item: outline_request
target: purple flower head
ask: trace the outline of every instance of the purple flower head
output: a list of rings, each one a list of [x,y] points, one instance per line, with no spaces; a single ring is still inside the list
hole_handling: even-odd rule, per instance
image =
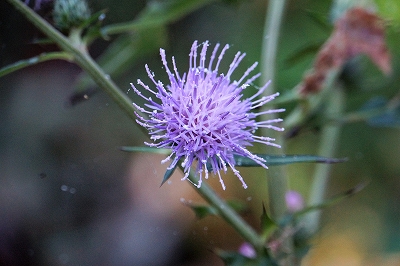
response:
[[[146,97],[131,83],[132,88],[136,93],[147,101],[145,109],[133,103],[136,108],[150,117],[148,118],[138,115],[137,123],[148,129],[154,143],[144,143],[148,146],[162,148],[169,148],[173,153],[161,162],[163,163],[173,159],[168,169],[173,169],[181,158],[185,174],[182,180],[187,179],[191,166],[195,165],[199,178],[197,188],[201,186],[203,175],[207,180],[210,169],[206,166],[211,166],[213,174],[218,174],[221,185],[225,189],[224,183],[221,177],[220,170],[226,172],[229,166],[242,183],[243,187],[248,188],[239,172],[235,167],[234,155],[246,156],[267,169],[264,159],[250,152],[246,147],[255,142],[273,146],[280,147],[271,137],[253,135],[258,128],[268,128],[283,132],[283,128],[272,125],[283,120],[275,119],[257,122],[256,118],[261,115],[281,112],[285,109],[274,109],[258,112],[258,108],[277,97],[279,93],[257,99],[267,87],[269,83],[260,88],[257,93],[247,99],[243,99],[242,91],[252,83],[260,74],[248,77],[255,68],[257,63],[248,68],[240,79],[231,82],[231,76],[246,54],[237,52],[226,74],[219,74],[218,69],[225,52],[230,47],[226,45],[218,54],[219,44],[213,49],[209,62],[206,62],[206,55],[209,44],[207,40],[199,46],[196,40],[192,46],[189,56],[189,71],[181,76],[178,72],[174,57],[172,57],[173,73],[168,67],[165,50],[160,49],[160,53],[163,64],[168,75],[170,84],[165,86],[161,81],[156,81],[147,64],[145,67],[148,75],[156,87],[155,91],[138,79],[138,84],[151,93],[160,100],[154,100],[150,97]],[[201,48],[199,61],[198,58],[198,49]]]

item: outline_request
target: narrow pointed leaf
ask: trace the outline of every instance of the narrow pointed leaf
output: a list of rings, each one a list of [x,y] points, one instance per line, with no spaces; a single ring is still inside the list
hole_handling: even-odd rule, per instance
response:
[[[171,177],[178,166],[178,164],[176,164],[174,168],[170,169],[167,169],[164,175],[164,177],[160,186],[160,187]]]
[[[132,146],[123,146],[119,148],[121,149],[120,150],[127,152],[143,152],[154,153],[158,154],[169,155],[171,154],[171,150],[169,149],[162,149],[154,147],[148,147],[140,146],[142,147]],[[170,169],[167,169],[165,173],[162,181],[160,187],[171,177],[178,166],[178,164],[176,164],[174,168]]]
[[[345,158],[329,158],[320,156],[308,155],[282,155],[280,156],[264,154],[258,154],[256,155],[266,160],[266,165],[269,166],[283,165],[287,164],[300,163],[327,163],[329,164],[334,163],[338,163],[343,162],[348,160]],[[257,163],[249,158],[241,156],[235,156],[236,166],[249,167],[260,166]]]

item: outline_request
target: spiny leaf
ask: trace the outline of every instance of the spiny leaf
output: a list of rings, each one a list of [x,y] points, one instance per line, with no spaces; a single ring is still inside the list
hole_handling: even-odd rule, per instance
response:
[[[167,155],[171,154],[171,150],[169,149],[161,149],[154,147],[143,147],[127,146],[124,146],[120,147],[120,150],[127,152],[146,152],[160,154]],[[171,177],[178,166],[178,164],[176,164],[174,168],[170,169],[168,168],[165,173],[162,181],[160,187]]]
[[[329,158],[321,156],[307,155],[282,155],[256,154],[257,156],[262,158],[266,160],[266,165],[271,166],[282,165],[296,163],[325,163],[330,164],[335,163],[339,163],[347,161],[347,158]],[[145,152],[161,154],[168,155],[171,153],[171,149],[163,149],[152,147],[123,146],[120,149],[127,152]],[[235,155],[234,157],[237,166],[246,167],[254,167],[259,165],[251,159],[243,156]]]
[[[178,166],[178,164],[176,164],[175,167],[174,167],[170,169],[168,168],[165,173],[162,181],[160,187],[171,177]]]
[[[263,209],[261,217],[261,222],[262,238],[266,240],[274,231],[277,227],[277,224],[271,218],[268,214],[265,207],[264,203],[263,202],[262,207]]]

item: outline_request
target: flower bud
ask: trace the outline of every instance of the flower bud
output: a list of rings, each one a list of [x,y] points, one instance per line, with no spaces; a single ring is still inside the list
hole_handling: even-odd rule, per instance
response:
[[[54,11],[53,15],[54,23],[57,28],[61,30],[67,30],[71,28],[80,26],[82,23],[90,17],[90,11],[87,2],[84,0],[56,0],[54,4]]]
[[[252,245],[246,242],[244,242],[239,248],[239,253],[244,256],[251,259],[256,258],[257,255],[255,250]]]
[[[289,211],[290,212],[294,212],[302,210],[304,207],[304,201],[301,195],[301,194],[296,191],[290,190],[292,191],[288,191],[285,196],[286,204]]]

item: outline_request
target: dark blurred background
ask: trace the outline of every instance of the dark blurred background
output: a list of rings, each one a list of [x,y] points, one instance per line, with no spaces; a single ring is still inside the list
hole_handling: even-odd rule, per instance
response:
[[[99,90],[86,101],[71,105],[70,97],[80,89],[76,82],[82,77],[81,70],[74,64],[61,61],[45,62],[0,78],[0,265],[223,265],[222,261],[212,252],[214,248],[237,250],[243,240],[225,223],[217,217],[208,217],[199,221],[183,201],[203,202],[189,183],[180,181],[181,174],[177,173],[163,186],[159,188],[166,166],[160,164],[163,156],[125,153],[119,150],[120,146],[141,146],[146,138],[137,127],[112,101],[106,94]],[[343,126],[337,157],[348,157],[348,162],[334,166],[327,195],[334,195],[365,181],[371,182],[362,192],[325,210],[323,214],[323,227],[314,240],[314,245],[303,265],[400,265],[400,166],[399,161],[400,141],[398,128],[372,127],[363,122]],[[236,51],[245,51],[247,55],[236,74],[240,74],[255,61],[260,61],[261,47],[267,2],[260,0],[214,2],[169,25],[160,35],[168,56],[175,55],[181,73],[187,68],[191,43],[195,40],[232,45],[225,58],[224,66],[228,66]],[[306,53],[297,60],[287,60],[299,51],[309,46],[321,46],[332,30],[316,22],[310,13],[317,14],[328,23],[333,1],[297,0],[288,2],[279,45],[276,83],[279,91],[286,92],[300,82],[305,72],[311,67],[316,52]],[[390,97],[399,91],[399,31],[391,27],[387,33],[388,45],[393,57],[393,73],[390,77],[383,76],[366,57],[357,58],[346,70],[347,110],[356,110],[374,95]],[[42,35],[5,1],[0,2],[0,67],[57,48],[50,45],[36,44]],[[240,169],[249,187],[244,191],[234,176],[224,178],[228,189],[223,192],[217,180],[212,178],[209,182],[223,198],[239,199],[249,207],[243,217],[258,229],[263,202],[267,202],[267,189],[262,169]],[[133,98],[133,92],[129,92],[129,83],[141,78],[146,81],[144,64],[148,63],[159,79],[165,77],[157,50],[138,57],[116,77],[110,76]],[[132,20],[146,5],[146,1],[124,0],[118,1],[88,1],[92,12],[108,9],[105,24]],[[298,164],[288,167],[291,188],[299,191],[307,199],[314,164]],[[288,153],[316,154],[319,132],[309,131],[287,141]],[[97,58],[115,38],[108,41],[96,41],[89,50]],[[43,2],[43,7],[37,12],[51,20],[51,4]]]

